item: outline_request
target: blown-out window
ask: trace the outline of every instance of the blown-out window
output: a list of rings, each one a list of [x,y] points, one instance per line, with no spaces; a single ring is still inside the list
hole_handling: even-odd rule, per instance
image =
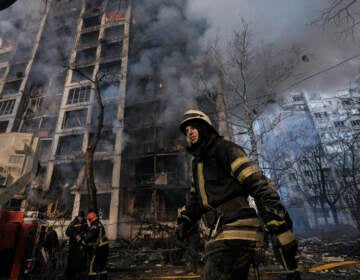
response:
[[[86,126],[87,111],[89,111],[86,109],[83,109],[79,110],[74,110],[65,112],[64,120],[63,121],[62,128],[66,128],[81,127]]]
[[[0,115],[4,115],[11,114],[13,111],[15,103],[15,99],[10,99],[12,100],[8,100],[0,102]]]
[[[76,135],[72,135],[64,136],[60,137],[60,138],[57,155],[67,155],[76,152],[81,152],[82,148],[83,139],[83,135],[82,134],[78,134]]]
[[[0,124],[0,133],[2,133],[6,132],[8,125],[9,121],[1,121]]]

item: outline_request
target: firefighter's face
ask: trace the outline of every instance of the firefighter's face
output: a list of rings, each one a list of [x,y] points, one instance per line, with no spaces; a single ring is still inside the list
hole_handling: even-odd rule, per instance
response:
[[[196,144],[199,140],[199,133],[198,129],[190,125],[185,128],[185,129],[188,140],[191,144]]]

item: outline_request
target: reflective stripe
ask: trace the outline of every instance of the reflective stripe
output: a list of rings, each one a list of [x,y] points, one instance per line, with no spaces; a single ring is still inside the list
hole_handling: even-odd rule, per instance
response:
[[[236,170],[242,165],[245,163],[252,161],[247,157],[240,157],[238,158],[231,163],[231,170],[232,176]]]
[[[266,223],[267,226],[271,225],[278,226],[285,224],[285,221],[273,220],[270,221]]]
[[[291,230],[289,230],[281,234],[277,235],[278,238],[281,245],[283,245],[283,246],[288,244],[296,240],[296,238],[294,234],[293,234]]]
[[[260,227],[261,225],[260,220],[256,218],[251,218],[249,219],[239,219],[235,221],[230,223],[227,223],[224,225],[229,226],[243,226],[256,227]]]
[[[99,247],[100,246],[106,245],[110,242],[106,241],[100,241],[99,243]]]
[[[96,275],[96,273],[93,269],[93,267],[95,259],[95,255],[93,255],[93,256],[90,263],[89,268],[88,276],[89,275]]]
[[[192,176],[191,182],[190,191],[191,193],[195,193],[196,191],[194,180],[194,179]]]
[[[262,241],[263,237],[264,236],[260,233],[255,231],[235,230],[224,230],[224,231],[218,234],[215,239],[209,241],[227,240],[238,239],[253,241],[257,241],[256,242]]]
[[[93,276],[98,275],[104,275],[108,273],[105,269],[104,271],[96,272],[92,272],[87,275]]]
[[[198,163],[197,164],[197,170],[199,189],[202,200],[202,203],[204,207],[210,208],[210,204],[209,206],[208,201],[207,195],[205,189],[205,183],[203,169],[203,164],[204,163],[200,162]]]
[[[181,218],[185,218],[187,220],[191,223],[192,222],[190,218],[189,217],[185,215],[181,215]]]
[[[256,165],[251,165],[253,166],[250,166],[241,171],[237,178],[240,183],[243,183],[244,180],[250,176],[258,172],[261,172],[260,168]]]

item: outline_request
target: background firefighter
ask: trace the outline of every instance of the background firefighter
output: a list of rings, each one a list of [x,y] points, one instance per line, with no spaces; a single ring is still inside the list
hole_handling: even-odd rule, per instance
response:
[[[49,260],[51,263],[51,267],[54,269],[56,269],[56,255],[59,249],[59,243],[58,236],[56,232],[52,226],[49,226],[46,233],[45,239],[43,243],[43,247],[46,249],[47,255],[49,258],[48,262]]]
[[[184,115],[184,119],[180,126],[181,131],[187,136],[188,146],[187,150],[193,157],[192,165],[193,181],[190,191],[191,197],[185,208],[178,219],[178,226],[175,235],[182,240],[192,225],[202,217],[209,230],[209,234],[205,249],[206,262],[203,272],[203,280],[214,280],[247,279],[250,265],[253,261],[255,248],[262,243],[263,237],[262,230],[264,222],[267,231],[274,236],[276,256],[280,251],[282,264],[289,272],[287,279],[300,279],[295,258],[297,243],[292,230],[292,223],[286,210],[280,202],[280,198],[272,186],[273,182],[265,176],[258,165],[249,159],[243,149],[234,143],[223,139],[213,126],[208,116],[199,110],[188,110]],[[250,194],[255,200],[262,222],[254,209],[250,207],[247,198]]]
[[[76,239],[76,236],[80,236],[83,237],[86,233],[88,229],[88,225],[86,221],[84,212],[80,211],[78,216],[74,218],[74,219],[69,225],[66,230],[66,234],[69,238],[69,248],[67,265],[66,274],[67,279],[83,279],[83,275],[86,270],[86,264],[87,258],[86,253],[83,247]]]
[[[81,243],[81,245],[85,247],[89,255],[88,275],[88,279],[94,279],[107,280],[107,272],[106,267],[109,249],[108,240],[106,236],[104,227],[100,221],[96,213],[92,211],[88,213],[87,218],[90,224],[90,228],[83,239],[80,235],[76,236],[77,241]]]

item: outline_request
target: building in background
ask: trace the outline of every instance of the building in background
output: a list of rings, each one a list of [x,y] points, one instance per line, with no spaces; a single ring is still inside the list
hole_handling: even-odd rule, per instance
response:
[[[312,94],[297,92],[287,94],[280,99],[278,111],[275,120],[274,128],[267,122],[272,119],[271,114],[261,121],[262,132],[268,130],[265,140],[269,147],[265,146],[265,154],[263,163],[271,178],[277,183],[281,197],[294,219],[296,232],[306,233],[310,227],[318,227],[335,223],[353,225],[359,212],[354,201],[356,190],[360,177],[358,170],[359,136],[360,104],[359,99],[359,91],[355,89],[350,89],[343,92],[334,94]],[[334,207],[330,207],[331,202]]]
[[[353,225],[359,219],[359,208],[356,202],[358,194],[358,185],[360,181],[359,165],[360,143],[360,95],[359,88],[351,88],[334,94],[308,94],[307,100],[314,123],[319,135],[321,146],[326,157],[327,164],[324,168],[327,185],[327,198],[337,206],[337,214],[332,213],[329,208],[323,216],[328,218],[332,223],[349,224]]]

